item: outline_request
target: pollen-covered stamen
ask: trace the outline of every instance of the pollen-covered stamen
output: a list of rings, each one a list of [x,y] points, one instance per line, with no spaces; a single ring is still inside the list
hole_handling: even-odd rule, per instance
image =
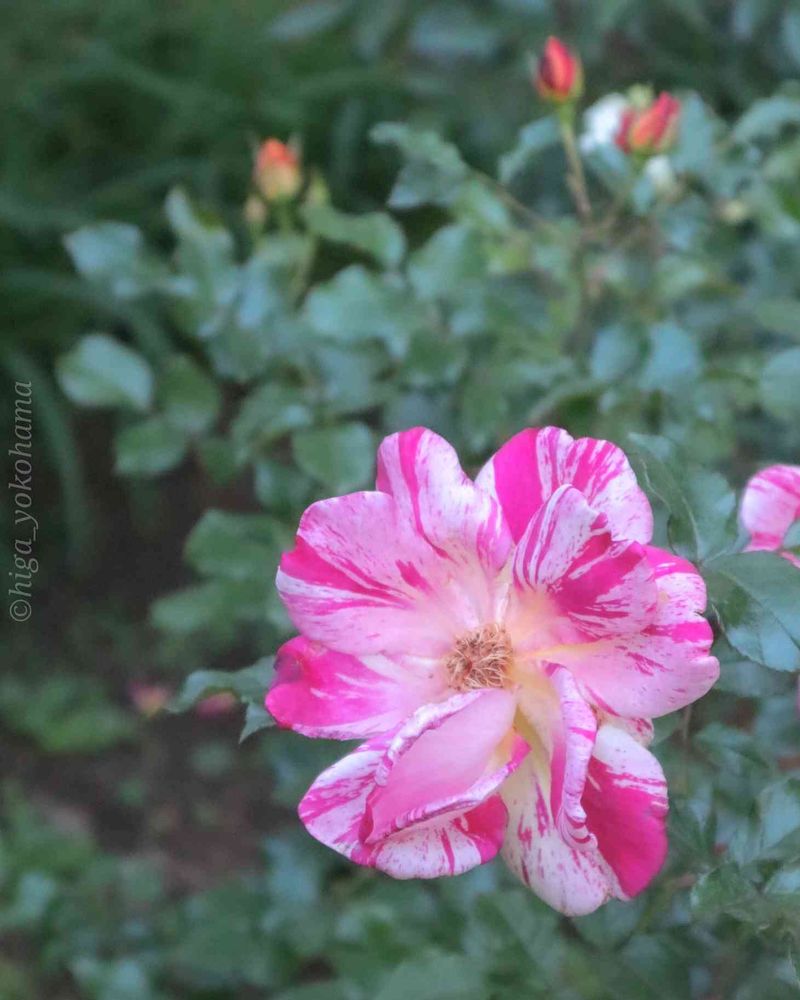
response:
[[[482,688],[505,688],[508,683],[508,674],[512,659],[512,650],[510,638],[502,625],[493,623],[476,629],[462,637],[458,640],[453,651],[445,661],[451,687],[461,691]]]

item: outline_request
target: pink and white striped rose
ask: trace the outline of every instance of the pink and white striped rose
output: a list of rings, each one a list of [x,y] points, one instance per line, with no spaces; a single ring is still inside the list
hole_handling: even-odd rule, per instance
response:
[[[747,551],[777,551],[794,564],[800,567],[800,558],[785,549],[784,544],[787,533],[793,524],[800,519],[800,466],[779,464],[771,466],[757,473],[748,481],[743,494],[740,511],[741,524],[750,535]]]
[[[800,557],[784,547],[788,531],[796,521],[800,520],[800,466],[780,464],[765,468],[751,477],[744,490],[739,513],[742,526],[750,536],[746,551],[775,551],[796,566],[800,568]],[[799,676],[796,697],[797,710],[800,715],[800,680]]]
[[[388,437],[379,448],[377,489],[314,503],[301,518],[295,548],[283,557],[276,581],[280,594],[300,635],[282,646],[267,707],[280,724],[310,737],[363,740],[359,747],[320,775],[299,805],[300,818],[314,837],[354,861],[402,878],[456,875],[501,854],[514,872],[549,904],[567,914],[589,913],[610,898],[628,899],[645,888],[666,857],[667,788],[660,764],[646,748],[652,734],[651,718],[684,707],[708,691],[718,676],[701,577],[687,561],[651,546],[652,512],[621,449],[603,440],[574,439],[558,427],[523,431],[505,444],[472,481],[464,473],[450,444],[429,430],[418,428]]]

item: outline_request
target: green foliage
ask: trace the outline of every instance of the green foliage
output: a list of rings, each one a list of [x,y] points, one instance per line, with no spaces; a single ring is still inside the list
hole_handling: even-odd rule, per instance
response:
[[[353,422],[341,425],[335,428],[323,428],[295,433],[292,438],[293,454],[298,467],[323,486],[333,495],[352,491],[367,483],[374,464],[374,439],[370,430],[365,424]]]
[[[147,410],[151,403],[153,391],[153,378],[151,370],[146,361],[134,351],[105,334],[96,333],[85,336],[73,350],[61,358],[58,365],[58,374],[61,387],[70,399],[79,405],[96,407],[125,405],[137,410]]]
[[[122,475],[155,476],[168,471],[176,466],[184,456],[185,448],[185,440],[180,430],[169,424],[163,417],[154,416],[139,423],[127,426],[118,435],[115,444],[116,458],[115,467],[117,472]]]
[[[161,406],[166,421],[180,431],[194,435],[200,434],[211,429],[219,413],[221,393],[215,384],[190,357],[174,356],[165,370],[160,386]]]
[[[779,556],[768,553],[747,553],[719,558],[710,563],[706,578],[710,588],[711,603],[718,616],[726,638],[738,652],[757,663],[779,670],[800,671],[800,620],[797,614],[797,575],[790,564]]]
[[[172,702],[171,709],[176,712],[185,712],[210,696],[222,693],[229,693],[235,696],[245,708],[245,723],[239,740],[243,741],[252,734],[275,724],[264,707],[264,695],[272,679],[272,658],[268,656],[251,667],[233,672],[206,670],[197,671],[189,675],[180,692]]]
[[[389,267],[398,265],[404,256],[406,245],[404,233],[389,215],[377,212],[354,216],[339,212],[330,205],[311,205],[305,207],[303,218],[310,232],[322,238],[347,244],[375,258],[379,264]]]
[[[66,673],[53,673],[37,686],[36,697],[31,697],[30,688],[20,678],[9,676],[0,679],[0,715],[7,730],[23,735],[32,740],[49,753],[89,753],[101,751],[132,738],[136,731],[134,720],[112,702],[93,681]]]
[[[0,996],[167,1000],[543,997],[565,1000],[720,997],[783,999],[799,986],[800,742],[793,675],[800,670],[800,572],[774,553],[746,553],[736,517],[742,483],[761,464],[798,460],[800,95],[789,77],[800,67],[800,21],[794,3],[617,2],[559,6],[559,24],[583,53],[590,101],[639,77],[681,90],[684,123],[666,175],[637,171],[612,145],[584,152],[592,219],[573,212],[557,120],[533,102],[525,56],[556,28],[547,3],[315,0],[237,5],[132,3],[35,4],[2,33],[15,83],[5,122],[13,141],[0,188],[0,212],[19,263],[1,283],[16,343],[38,352],[58,342],[56,381],[87,427],[111,428],[111,463],[121,478],[120,515],[107,530],[141,521],[136,560],[123,548],[117,577],[136,576],[152,601],[148,627],[141,593],[132,598],[133,633],[113,642],[78,621],[80,669],[58,660],[29,679],[16,671],[0,683],[0,713],[33,787],[52,756],[68,778],[85,759],[92,777],[65,781],[58,797],[79,800],[66,814],[37,790],[26,807],[11,790],[0,840],[0,927],[13,941],[0,959]],[[442,883],[396,883],[345,864],[301,832],[291,812],[310,780],[343,749],[276,731],[262,704],[275,649],[292,631],[274,592],[274,574],[304,508],[319,497],[372,487],[375,445],[385,433],[423,423],[448,436],[471,472],[512,432],[549,422],[626,447],[656,511],[656,542],[697,563],[706,581],[722,676],[719,687],[684,716],[657,720],[656,750],[671,783],[670,861],[643,897],[567,923],[493,865]],[[246,214],[252,140],[293,133],[303,139],[305,184],[296,201]],[[170,719],[134,720],[124,681],[182,676]],[[136,753],[142,757],[97,815],[98,841],[79,801]],[[244,707],[243,745],[234,755],[235,727],[193,711],[208,697],[227,692]],[[54,405],[47,429],[73,498],[80,472]],[[143,547],[174,553],[181,544],[190,574],[138,572]],[[9,372],[40,371],[26,355],[2,353]],[[252,829],[268,832],[265,851],[252,851]]]

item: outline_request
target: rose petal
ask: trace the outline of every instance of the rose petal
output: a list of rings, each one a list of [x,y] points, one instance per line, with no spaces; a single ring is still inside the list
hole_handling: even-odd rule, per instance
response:
[[[570,668],[593,703],[605,711],[631,719],[657,717],[686,706],[705,694],[719,677],[719,663],[709,653],[713,640],[712,628],[702,615],[706,602],[705,584],[696,569],[684,559],[650,546],[646,552],[658,591],[658,602],[653,621],[637,633],[604,639],[583,645],[567,646],[548,651],[549,658]]]
[[[784,465],[774,465],[763,470],[752,477],[747,484],[743,494],[740,513],[742,525],[751,536],[748,549],[773,551],[782,549],[785,536],[792,524],[800,518],[800,466]],[[786,555],[800,566],[800,560],[791,554]]]
[[[475,485],[463,471],[454,448],[438,435],[424,428],[416,428],[386,437],[378,451],[377,488],[394,498],[402,515],[430,545],[460,573],[470,575],[481,590],[504,567],[512,548],[512,538],[498,503]],[[485,621],[493,620],[494,604],[486,603]],[[482,595],[477,599],[484,604],[488,599]]]
[[[667,853],[665,819],[668,809],[666,781],[660,765],[654,756],[629,735],[612,726],[601,726],[590,763],[583,801],[589,829],[596,839],[598,851],[613,872],[621,891],[620,898],[631,898],[643,890],[662,867]]]
[[[495,791],[508,772],[510,760],[515,767],[521,747],[517,744],[511,754],[511,727],[517,700],[508,690],[480,689],[454,695],[444,702],[420,708],[394,737],[375,776],[376,787],[369,797],[364,836],[371,842],[442,813],[467,811]]]
[[[612,890],[613,875],[596,850],[582,850],[565,841],[556,827],[551,810],[549,769],[545,761],[531,753],[503,787],[501,794],[508,810],[508,826],[502,849],[502,857],[514,874],[548,904],[560,912],[575,916],[592,912],[614,894]]]
[[[479,623],[468,593],[458,586],[447,586],[449,564],[400,517],[396,502],[384,493],[358,493],[315,503],[302,516],[294,549],[283,556],[277,578],[277,588],[298,631],[311,640],[350,654],[403,653],[437,657],[445,654],[462,631]]]
[[[655,758],[630,736],[613,726],[600,726],[582,799],[588,828],[596,845],[579,849],[563,839],[554,822],[550,802],[550,777],[546,762],[532,753],[503,787],[502,795],[509,812],[509,824],[502,855],[517,876],[551,906],[571,916],[591,913],[610,898],[628,899],[642,891],[659,871],[666,855],[665,817],[667,810],[666,785],[661,768]]]
[[[512,437],[487,463],[476,478],[476,484],[498,499],[516,541],[522,537],[531,518],[561,485],[570,484],[580,490],[592,508],[606,515],[609,528],[615,538],[624,538],[646,544],[652,538],[653,519],[649,501],[639,486],[625,454],[611,442],[589,438],[574,439],[565,431],[552,426],[540,429],[527,429]]]
[[[462,633],[498,618],[508,585],[499,576],[513,548],[510,533],[497,502],[474,485],[462,471],[454,450],[439,436],[421,428],[388,437],[379,448],[378,492],[353,494],[316,503],[303,514],[294,550],[283,557],[276,584],[294,624],[306,637],[338,651],[355,654],[410,653],[417,656],[442,656]]]
[[[507,691],[485,690],[456,695],[442,704],[421,708],[398,732],[371,740],[321,774],[300,804],[300,816],[312,836],[358,863],[377,868],[399,878],[430,877],[460,873],[488,860],[498,852],[505,830],[506,810],[495,791],[527,754],[527,744],[509,731],[514,699]]]
[[[266,707],[280,725],[311,737],[334,739],[364,739],[395,728],[421,705],[436,699],[443,694],[446,682],[439,662],[400,658],[392,659],[379,655],[358,657],[333,651],[299,636],[284,644],[277,654],[274,683],[266,698]]]
[[[586,815],[581,803],[589,761],[592,755],[597,731],[597,722],[593,711],[583,698],[570,672],[565,668],[552,664],[547,667],[549,675],[558,695],[560,712],[557,719],[551,727],[551,783],[550,806],[557,828],[566,842],[578,846],[592,843],[592,838],[586,828]]]
[[[542,659],[550,659],[548,647],[590,642],[600,637],[639,633],[654,615],[657,594],[644,548],[636,542],[613,541],[605,516],[592,509],[579,491],[572,486],[561,486],[532,518],[518,545],[513,562],[513,588],[507,623],[518,651],[538,651]]]

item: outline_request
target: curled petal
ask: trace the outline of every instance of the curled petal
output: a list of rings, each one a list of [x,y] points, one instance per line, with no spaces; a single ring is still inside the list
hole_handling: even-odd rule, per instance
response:
[[[597,721],[593,710],[583,697],[569,670],[556,664],[546,664],[543,669],[552,686],[552,695],[548,697],[541,692],[537,696],[523,700],[521,706],[526,716],[534,727],[542,743],[542,751],[549,755],[548,768],[550,776],[549,808],[557,830],[566,843],[579,847],[593,844],[593,838],[586,828],[586,816],[581,802],[589,763],[593,750],[597,729]]]
[[[406,723],[390,743],[375,776],[376,787],[369,799],[364,833],[371,843],[389,834],[444,813],[463,812],[476,805],[494,791],[517,762],[516,756],[524,750],[524,744],[517,740],[512,748],[511,727],[517,700],[508,690],[480,689],[455,695],[440,704],[424,706]]]
[[[403,831],[381,842],[374,850],[372,866],[398,879],[417,878],[432,878],[461,874],[494,858],[501,847],[507,824],[507,812],[500,795],[493,795],[465,813],[443,818],[432,824]]]
[[[516,542],[522,537],[532,516],[561,485],[571,484],[582,493],[592,508],[606,515],[609,528],[615,538],[624,538],[646,544],[652,539],[653,519],[649,501],[638,485],[631,466],[622,450],[610,442],[588,438],[574,439],[565,431],[552,426],[540,429],[527,429],[512,437],[487,463],[476,478],[476,484],[498,499]]]
[[[561,486],[532,518],[516,550],[513,565],[513,589],[508,617],[509,627],[519,649],[526,650],[589,642],[601,637],[637,633],[651,620],[655,610],[657,594],[644,548],[636,542],[614,541],[608,527],[606,517],[591,508],[581,493],[573,486]]]
[[[501,855],[513,873],[547,903],[560,912],[575,916],[592,912],[614,895],[613,878],[608,867],[595,850],[583,850],[565,841],[556,827],[550,804],[550,778],[546,762],[531,753],[519,769],[510,777],[501,794],[508,810],[508,826]]]
[[[597,711],[597,715],[600,722],[620,729],[643,746],[647,747],[652,743],[654,736],[654,727],[651,720],[644,718],[624,718],[601,711]]]
[[[759,472],[750,479],[743,494],[740,515],[742,525],[750,536],[749,550],[782,550],[785,536],[792,524],[800,518],[800,466],[784,465],[774,465]],[[800,563],[794,556],[791,560]]]
[[[319,776],[300,805],[300,817],[314,837],[360,864],[375,867],[397,877],[435,877],[463,872],[490,859],[499,850],[505,829],[506,811],[496,792],[509,773],[518,766],[529,748],[509,730],[515,698],[506,691],[484,690],[458,695],[439,705],[425,706],[394,734],[373,739]]]
[[[658,591],[658,600],[653,620],[638,633],[600,639],[593,643],[563,647],[547,652],[551,659],[569,667],[594,705],[611,714],[633,719],[658,717],[686,706],[705,694],[720,676],[718,660],[709,654],[713,639],[711,627],[702,615],[706,602],[705,583],[697,571],[687,560],[650,546],[646,553]]]
[[[434,661],[418,661],[400,657],[393,659],[379,655],[359,657],[333,651],[299,636],[284,644],[277,654],[275,680],[266,698],[266,707],[280,725],[311,737],[334,739],[363,739],[394,729],[421,705],[437,698],[443,693],[445,683],[439,665]]]
[[[631,898],[643,890],[662,867],[667,853],[667,840],[665,822],[668,806],[666,781],[658,760],[644,747],[617,727],[601,725],[590,764],[583,799],[588,827],[596,839],[598,851],[614,874],[622,898]]]
[[[563,838],[554,820],[550,803],[550,775],[544,760],[531,754],[504,786],[502,794],[509,812],[509,824],[502,855],[517,876],[555,909],[572,916],[590,913],[611,898],[628,899],[642,890],[658,872],[666,856],[665,818],[667,810],[666,783],[656,758],[630,736],[614,726],[600,726],[589,766],[582,801],[592,842],[579,848]]]

